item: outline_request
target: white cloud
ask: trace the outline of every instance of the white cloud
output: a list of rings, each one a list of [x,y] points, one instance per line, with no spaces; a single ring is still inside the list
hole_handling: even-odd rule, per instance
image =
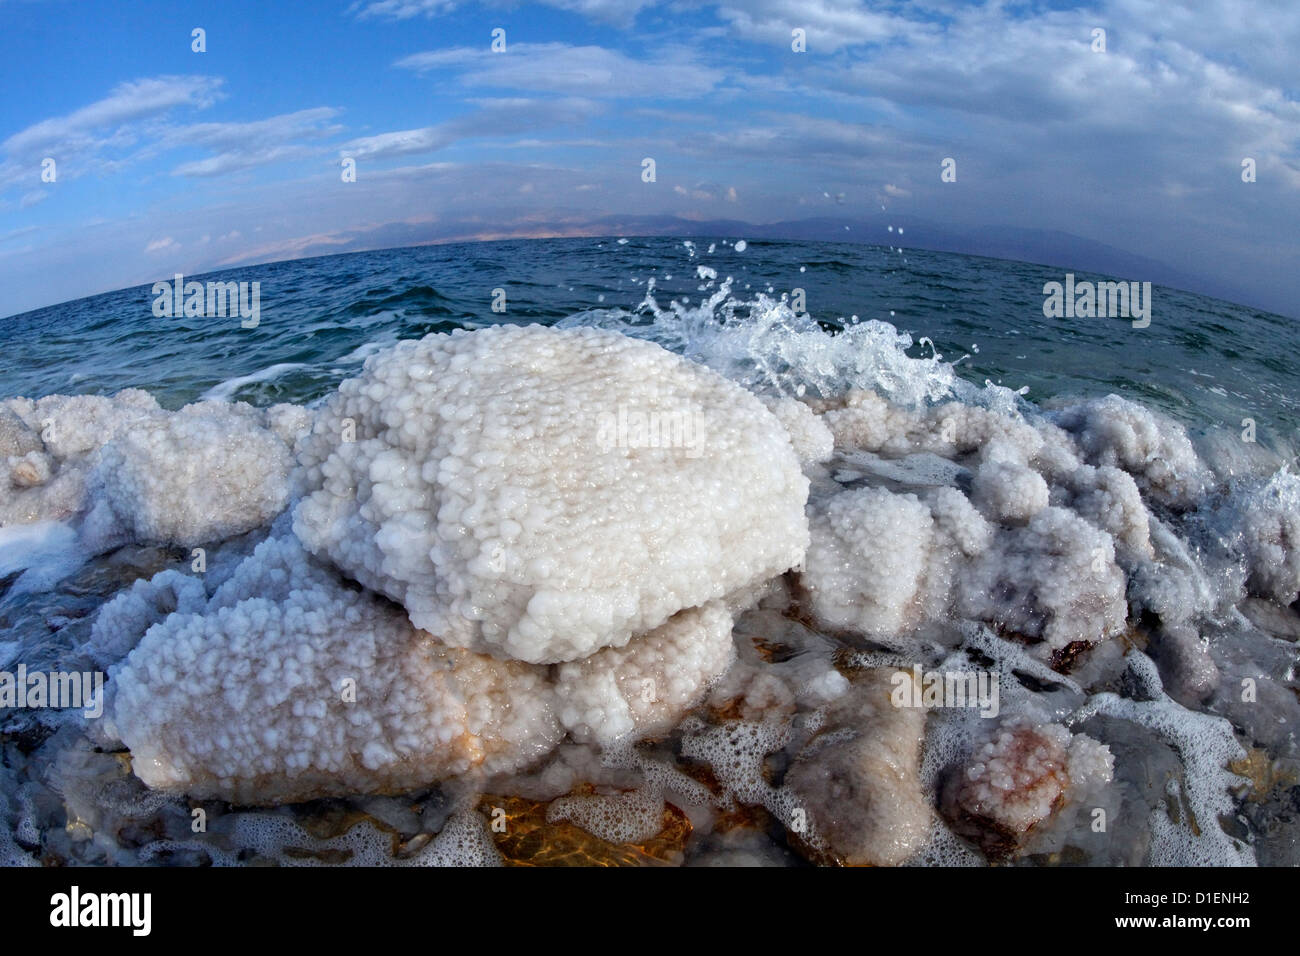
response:
[[[397,156],[430,152],[446,145],[453,140],[446,132],[435,126],[416,129],[393,131],[355,139],[345,144],[341,149],[342,156],[361,159],[368,158]]]
[[[161,114],[177,107],[205,108],[217,100],[222,79],[202,76],[162,76],[119,84],[108,96],[64,116],[43,120],[7,138],[0,147],[8,156],[33,157],[43,153],[64,155],[84,152],[100,145],[107,131],[147,117]]]
[[[354,4],[348,9],[363,19],[369,18],[401,21],[420,16],[431,18],[445,15],[454,11],[461,4],[456,0],[371,0]],[[583,15],[591,19],[623,27],[631,26],[640,10],[654,4],[655,0],[542,0],[546,5]],[[496,6],[509,6],[502,2]]]
[[[747,0],[743,5],[725,2],[718,5],[718,16],[727,22],[735,32],[745,39],[783,46],[790,50],[793,28],[805,29],[808,56],[837,51],[846,47],[914,39],[939,32],[938,26],[892,13],[874,10],[859,0]]]
[[[286,160],[299,160],[310,156],[314,150],[295,140],[320,138],[336,134],[343,127],[329,122],[339,112],[333,108],[319,107],[247,122],[219,122],[195,124],[173,128],[166,132],[157,148],[200,146],[218,150],[216,156],[184,163],[172,171],[174,175],[193,177],[211,177]]]
[[[373,0],[369,2],[352,4],[348,11],[355,13],[362,19],[371,18],[393,20],[404,20],[419,16],[432,17],[452,12],[458,5],[457,0]]]
[[[570,125],[583,122],[600,111],[602,107],[594,101],[573,97],[551,100],[539,100],[528,98],[480,99],[471,101],[479,109],[436,126],[382,133],[349,141],[341,147],[341,155],[356,158],[379,158],[420,154],[436,151],[463,139],[482,137],[512,137],[522,132],[559,125]]]
[[[597,46],[575,46],[564,43],[515,43],[506,54],[495,54],[486,48],[457,48],[413,54],[397,61],[396,66],[422,73],[440,70],[455,70],[463,86],[575,94],[596,97],[625,98],[651,97],[670,98],[694,98],[715,91],[726,75],[722,69],[701,65],[681,50],[653,61],[636,60],[620,52]]]

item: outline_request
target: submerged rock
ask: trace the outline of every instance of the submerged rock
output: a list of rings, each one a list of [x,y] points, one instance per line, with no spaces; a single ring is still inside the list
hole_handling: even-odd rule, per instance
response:
[[[824,728],[804,747],[786,775],[785,784],[797,805],[805,810],[815,834],[832,857],[850,865],[892,866],[903,863],[923,845],[930,829],[931,811],[920,779],[920,756],[926,718],[924,707],[896,707],[891,700],[896,673],[909,682],[915,679],[907,672],[881,668],[866,671],[850,691],[830,706]]]
[[[955,831],[974,840],[991,860],[1012,856],[1023,847],[1032,831],[1062,808],[1072,791],[1082,794],[1111,780],[1114,760],[1107,747],[1083,735],[1073,735],[1060,724],[1033,722],[1024,718],[1011,718],[999,725],[949,777],[941,802],[943,812]]]

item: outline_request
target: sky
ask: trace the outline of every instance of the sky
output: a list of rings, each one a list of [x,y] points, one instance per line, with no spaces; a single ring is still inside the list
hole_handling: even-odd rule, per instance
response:
[[[886,214],[947,224],[974,236],[1011,227],[1068,233],[1164,264],[1211,288],[1231,284],[1249,304],[1300,317],[1300,3],[1293,1],[956,2],[552,0],[540,3],[380,0],[305,3],[0,0],[0,316],[109,290],[241,265],[434,239],[596,234],[608,216],[660,216],[755,223]],[[1245,159],[1254,160],[1255,182],[1242,181]],[[944,159],[954,159],[955,181],[942,179]],[[504,51],[492,50],[494,30],[504,30]],[[642,177],[646,158],[654,159],[654,182]],[[203,29],[205,51],[195,52],[194,29]]]

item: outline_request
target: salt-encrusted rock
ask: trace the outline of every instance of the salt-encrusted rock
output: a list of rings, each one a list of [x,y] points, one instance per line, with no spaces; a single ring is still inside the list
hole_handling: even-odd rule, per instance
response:
[[[925,451],[948,459],[976,453],[993,443],[1008,449],[1016,449],[1016,458],[1024,463],[1034,459],[1045,446],[1045,436],[1036,428],[1016,417],[979,407],[950,402],[917,411],[895,405],[873,392],[855,389],[834,400],[823,400],[812,404],[834,436],[835,449],[842,451],[869,451],[888,456],[900,456]]]
[[[148,579],[138,579],[100,608],[93,625],[90,638],[83,650],[101,667],[108,667],[122,660],[150,627],[174,613],[189,614],[201,612],[207,606],[207,596],[202,583],[197,577],[168,569]]]
[[[294,530],[307,546],[370,588],[404,604],[413,623],[454,645],[537,663],[576,660],[654,629],[685,608],[697,607],[780,573],[802,561],[808,538],[803,509],[808,487],[785,427],[751,393],[653,344],[594,329],[561,330],[533,327],[501,327],[407,341],[367,360],[363,374],[344,382],[323,407],[298,451],[310,492],[295,511]]]
[[[17,488],[28,488],[45,484],[51,477],[53,470],[53,464],[50,456],[40,451],[29,451],[20,456],[13,456],[7,459],[10,483]]]
[[[1248,570],[1248,589],[1253,594],[1269,598],[1284,606],[1294,603],[1300,595],[1300,476],[1284,471],[1276,474],[1268,483],[1257,489],[1241,494],[1239,526]]]
[[[1125,576],[1116,565],[1113,538],[1063,508],[1049,507],[1035,515],[1025,527],[998,533],[989,549],[963,572],[957,609],[964,616],[987,622],[1041,643],[1040,653],[1049,659],[1073,645],[1094,645],[1120,632],[1126,624]]]
[[[930,509],[914,495],[893,493],[881,487],[850,490],[836,495],[811,520],[812,541],[801,578],[809,596],[811,609],[817,618],[834,628],[855,630],[870,636],[891,635],[920,618],[922,589],[933,537],[933,521]]]
[[[53,395],[35,401],[18,397],[0,404],[0,448],[14,447],[16,454],[3,458],[8,475],[0,476],[0,526],[49,520],[81,520],[79,544],[90,555],[127,543],[194,545],[222,539],[265,525],[287,505],[293,491],[294,463],[290,449],[298,436],[309,428],[310,412],[298,406],[278,405],[264,412],[245,403],[197,402],[174,412],[163,410],[148,392],[128,388],[111,397]]]
[[[977,469],[972,488],[972,500],[988,519],[1002,523],[1022,525],[1045,508],[1049,502],[1049,489],[1043,477],[1023,464],[1002,460],[987,460]]]
[[[408,790],[478,769],[487,773],[517,769],[549,751],[561,737],[544,671],[518,662],[504,662],[443,645],[411,626],[403,612],[359,590],[313,583],[302,553],[295,574],[304,587],[291,587],[283,574],[291,548],[272,548],[250,559],[255,569],[265,559],[268,590],[286,595],[279,601],[257,596],[229,603],[234,591],[201,614],[174,614],[150,629],[112,677],[115,691],[108,733],[130,748],[135,775],[152,788],[241,803],[281,803],[323,796]]]
[[[1133,476],[1118,468],[1083,465],[1061,478],[1061,501],[1078,515],[1112,536],[1122,553],[1134,562],[1150,561],[1155,555],[1150,535],[1150,517]]]
[[[14,399],[7,404],[27,426],[39,434],[45,450],[58,459],[70,458],[96,449],[133,423],[161,411],[157,402],[148,392],[138,389],[125,389],[110,397],[91,395],[50,395],[37,400]]]
[[[813,615],[827,627],[853,631],[873,639],[894,643],[898,633],[946,615],[951,606],[953,584],[970,561],[989,547],[994,530],[958,489],[942,487],[928,490],[923,497],[876,488],[852,489],[815,503],[810,521],[811,541],[801,578]]]
[[[623,738],[641,737],[670,729],[704,696],[709,686],[725,672],[734,658],[731,615],[721,602],[711,602],[703,607],[682,611],[660,627],[621,648],[606,648],[581,661],[560,666],[555,690],[562,723],[575,739],[608,745]]]
[[[100,450],[100,461],[89,478],[89,494],[95,505],[88,522],[88,539],[111,539],[115,533],[137,543],[193,545],[232,537],[269,523],[287,504],[290,492],[289,475],[294,462],[284,441],[259,424],[255,415],[241,415],[230,406],[220,405],[214,408],[187,408],[174,415],[156,416],[131,424]]]
[[[1220,672],[1209,651],[1208,640],[1200,635],[1195,628],[1187,624],[1178,623],[1165,625],[1157,633],[1153,642],[1153,651],[1166,691],[1177,700],[1188,705],[1195,705],[1214,691],[1220,680]]]
[[[941,803],[943,812],[956,831],[975,840],[991,858],[1009,857],[1024,844],[1031,830],[1056,813],[1072,795],[1082,796],[1108,784],[1113,774],[1113,758],[1108,747],[1083,735],[1072,735],[1063,725],[1037,722],[1015,716],[1001,723],[949,777]]]
[[[470,772],[496,773],[518,769],[548,753],[569,729],[575,738],[604,745],[670,729],[696,704],[733,659],[730,613],[721,601],[680,612],[655,631],[556,671],[449,647],[412,626],[401,609],[347,583],[290,535],[263,540],[206,601],[198,579],[170,570],[135,585],[100,611],[87,650],[104,665],[131,651],[124,662],[110,670],[107,742],[121,741],[132,751],[134,771],[149,787],[247,803],[276,803],[331,795],[406,791]]]
[[[14,411],[6,405],[0,405],[0,457],[23,456],[31,452],[43,451],[43,444],[37,431],[32,428]]]
[[[926,842],[932,814],[920,779],[920,758],[926,715],[923,707],[896,707],[891,700],[895,674],[915,685],[915,678],[907,672],[881,668],[865,672],[849,692],[830,705],[823,729],[804,747],[786,775],[785,786],[797,806],[805,811],[815,835],[833,856],[850,865],[895,865],[905,862]]]
[[[830,430],[805,402],[790,397],[764,398],[764,404],[781,422],[789,434],[792,446],[801,463],[806,465],[824,462],[832,456],[834,449],[834,438]]]
[[[846,393],[837,401],[819,401],[814,406],[831,432],[835,449],[878,452],[887,448],[905,453],[912,448],[905,440],[901,447],[897,447],[899,437],[920,427],[918,415],[893,405],[874,392],[855,389]]]
[[[1070,406],[1057,413],[1057,424],[1072,434],[1090,465],[1118,467],[1133,475],[1142,491],[1154,501],[1176,508],[1192,508],[1204,494],[1212,476],[1198,457],[1182,426],[1150,410],[1113,394]]]

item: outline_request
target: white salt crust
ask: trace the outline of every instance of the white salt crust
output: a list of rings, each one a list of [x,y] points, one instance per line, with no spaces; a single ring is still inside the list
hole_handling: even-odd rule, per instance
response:
[[[449,647],[411,625],[401,608],[352,587],[315,559],[291,536],[264,540],[205,603],[199,582],[175,571],[164,571],[106,605],[93,627],[91,649],[102,662],[131,650],[125,661],[110,671],[112,697],[105,732],[131,749],[135,774],[153,788],[244,803],[280,803],[328,795],[406,791],[472,772],[492,775],[517,770],[547,754],[569,730],[577,739],[609,743],[670,729],[701,699],[733,659],[730,612],[719,602],[681,612],[653,632],[552,673],[546,668]]]
[[[959,617],[988,622],[1036,643],[1044,660],[1073,644],[1096,645],[1122,631],[1128,618],[1129,576],[1138,584],[1131,596],[1147,606],[1179,607],[1174,596],[1196,586],[1166,545],[1158,556],[1145,494],[1166,507],[1185,506],[1204,493],[1207,473],[1180,427],[1116,397],[1073,405],[1035,424],[992,410],[949,402],[918,411],[895,406],[875,393],[857,390],[836,399],[809,402],[835,436],[830,468],[843,461],[841,480],[851,480],[864,465],[878,485],[845,490],[820,482],[809,505],[811,542],[801,578],[814,616],[827,627],[853,631],[894,648],[910,648],[909,633],[924,624]],[[1292,580],[1289,555],[1300,572],[1300,549],[1288,523],[1292,513],[1276,507],[1243,512],[1242,549],[1261,589],[1285,597],[1290,591],[1273,586],[1273,579]],[[969,498],[955,487],[931,488],[943,462],[951,462],[953,484],[969,474]],[[1267,570],[1251,555],[1271,555]],[[936,462],[919,468],[910,464],[928,458]]]
[[[805,465],[824,462],[832,456],[834,449],[834,439],[829,429],[805,402],[790,397],[763,397],[764,404],[784,426],[790,437],[791,443],[800,462]]]
[[[266,524],[287,505],[290,491],[289,473],[294,465],[289,450],[276,434],[239,416],[205,411],[137,422],[101,448],[99,461],[89,478],[89,494],[95,503],[87,525],[96,525],[105,509],[113,515],[113,527],[133,542],[191,545],[228,538]]]
[[[113,677],[116,691],[109,731],[131,749],[134,772],[150,787],[245,803],[279,803],[325,795],[409,790],[476,769],[489,773],[515,769],[547,752],[561,737],[544,673],[520,662],[502,662],[444,645],[410,625],[403,612],[363,592],[319,579],[301,548],[285,541],[264,543],[201,614],[174,614],[149,630]],[[266,596],[238,599],[241,587]]]
[[[1180,427],[1114,396],[1057,410],[1049,423],[951,402],[915,412],[863,391],[838,400],[754,399],[687,363],[607,334],[514,330],[413,342],[381,355],[327,406],[311,435],[308,409],[203,402],[169,414],[144,393],[0,402],[0,523],[85,515],[86,540],[183,543],[222,538],[269,523],[302,480],[333,525],[297,517],[302,528],[358,562],[343,570],[364,583],[391,578],[394,596],[450,619],[477,650],[572,661],[552,670],[447,646],[278,532],[206,598],[200,585],[174,571],[137,585],[101,610],[86,651],[104,663],[132,651],[114,678],[110,726],[132,741],[138,774],[164,789],[268,804],[324,794],[414,789],[447,775],[516,770],[543,755],[566,733],[608,748],[673,727],[732,663],[731,615],[766,594],[764,583],[804,555],[802,465],[822,490],[809,505],[813,533],[801,581],[820,620],[906,648],[900,633],[954,615],[993,622],[1050,650],[1103,640],[1124,625],[1126,575],[1132,600],[1165,619],[1157,646],[1184,696],[1202,696],[1218,679],[1202,638],[1186,621],[1211,607],[1219,590],[1172,532],[1178,513],[1203,501],[1212,481]],[[889,719],[835,720],[856,696],[822,660],[787,661],[785,678],[747,661],[742,681],[746,716],[778,711],[781,719],[688,730],[682,752],[710,758],[730,796],[765,805],[788,827],[826,794],[808,781],[849,783],[856,798],[814,816],[810,841],[839,851],[883,833],[917,847],[908,800],[890,819],[871,798],[887,772],[855,773],[872,759],[888,756]],[[1112,760],[1104,746],[1036,719],[1029,742],[1004,734],[980,743],[968,769],[968,805],[1008,829],[1036,826],[1062,798],[1110,778]],[[1300,589],[1296,478],[1282,473],[1266,486],[1237,489],[1214,529],[1237,568],[1219,576],[1285,605]],[[1226,725],[1194,724],[1156,686],[1152,703],[1100,696],[1091,710],[1148,724],[1174,742],[1188,766],[1187,788],[1200,820],[1225,811],[1222,761],[1235,755]],[[611,837],[646,834],[663,794],[653,788],[627,795],[572,799],[555,812]],[[683,400],[703,423],[690,447],[649,447],[609,429],[621,412],[681,412]],[[1192,857],[1235,862],[1250,855],[1218,833],[1198,840],[1156,818],[1153,862]],[[833,703],[800,731],[814,735],[780,789],[764,781],[763,754],[791,744],[790,720],[809,704]],[[693,538],[655,565],[647,543],[629,556],[628,538],[677,539],[727,504],[732,522],[703,544]],[[358,703],[331,710],[331,682],[339,672],[357,673]],[[883,487],[839,489],[825,476],[859,467]],[[404,549],[411,527],[429,533],[428,567]],[[459,583],[443,594],[430,570],[437,559]],[[906,854],[872,846],[860,858],[893,863]],[[558,537],[565,565],[540,568]],[[288,474],[288,447],[303,453],[299,474]],[[930,824],[930,855],[950,847]],[[716,583],[733,562],[753,572]],[[746,522],[773,540],[740,539]],[[835,815],[858,822],[833,839]],[[714,457],[709,444],[739,420]],[[798,668],[828,680],[789,680]]]
[[[298,450],[310,492],[297,508],[293,528],[307,546],[367,586],[404,604],[414,623],[451,644],[537,663],[575,660],[653,629],[684,608],[697,607],[780,573],[802,561],[808,538],[803,510],[808,488],[785,427],[749,392],[655,345],[592,329],[563,331],[530,325],[428,336],[370,357],[359,377],[345,381],[324,406]],[[663,421],[690,422],[692,440],[677,447],[649,447],[643,426],[653,413]]]
[[[671,729],[681,714],[701,699],[711,683],[722,676],[735,658],[731,615],[719,601],[701,607],[680,612],[662,626],[621,648],[606,648],[581,661],[559,666],[556,687],[560,718],[575,740],[608,746],[627,736],[642,737]]]
[[[113,396],[49,396],[36,401],[20,398],[0,402],[0,457],[6,468],[0,475],[0,525],[48,520],[80,520],[80,546],[91,555],[125,543],[194,545],[218,541],[265,525],[287,506],[292,494],[292,446],[311,414],[298,406],[278,405],[263,411],[243,403],[199,402],[173,412],[163,410],[147,392],[129,388]]]
[[[1108,747],[1084,735],[1073,735],[1061,724],[1035,722],[1018,716],[1003,722],[978,746],[958,772],[951,799],[959,810],[1006,833],[1023,835],[1056,812],[1071,794],[1082,796],[1112,781],[1114,761]]]
[[[1091,465],[1116,466],[1132,474],[1145,494],[1160,504],[1181,508],[1192,507],[1204,496],[1211,475],[1199,459],[1183,427],[1155,412],[1114,395],[1066,407],[1056,415],[1057,424],[1072,433],[1083,456]]]
[[[1279,472],[1264,486],[1243,494],[1244,504],[1241,510],[1241,531],[1249,574],[1248,585],[1252,593],[1269,598],[1284,606],[1294,603],[1300,595],[1300,476],[1287,472]]]

